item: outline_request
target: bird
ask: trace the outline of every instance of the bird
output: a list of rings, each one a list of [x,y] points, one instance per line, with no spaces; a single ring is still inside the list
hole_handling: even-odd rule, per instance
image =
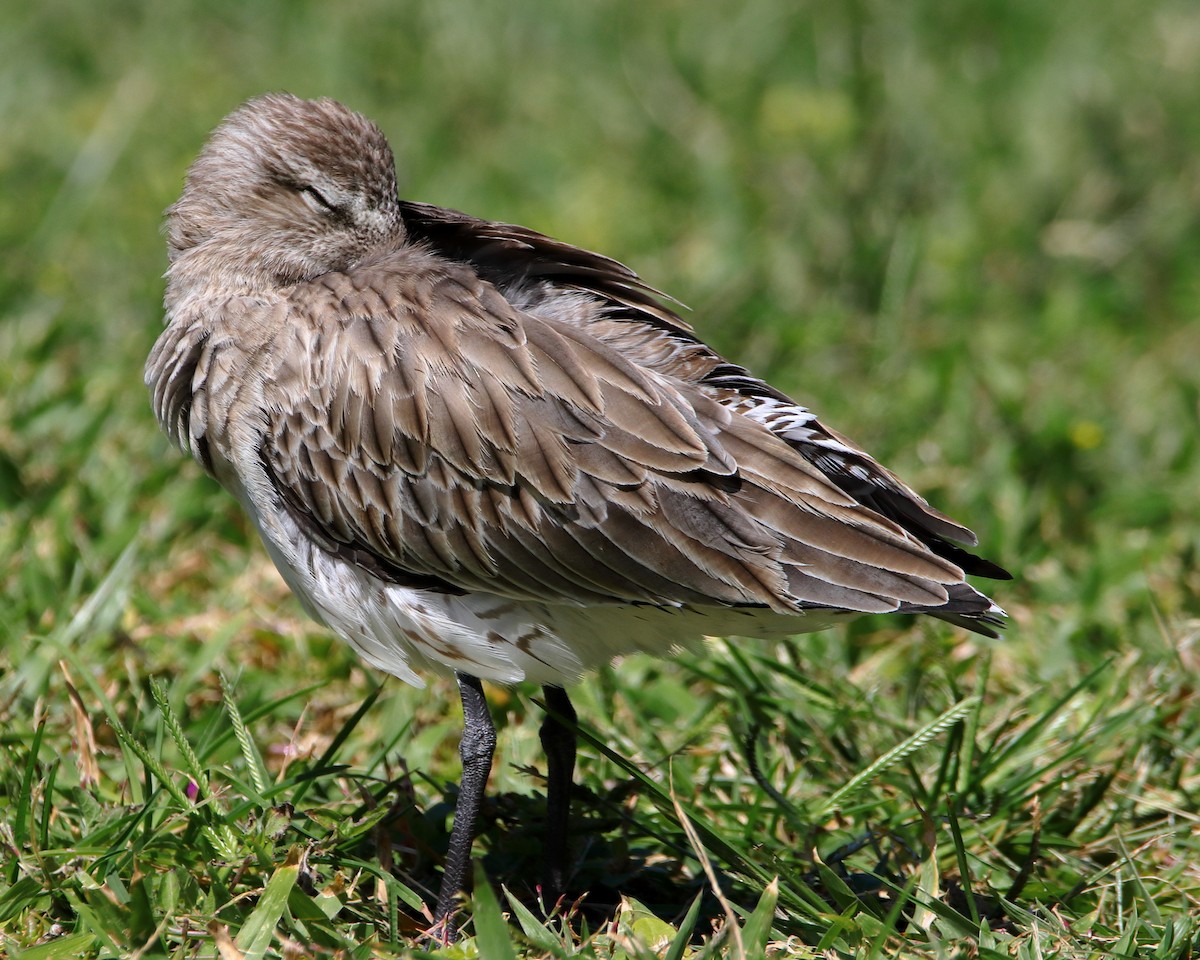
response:
[[[165,321],[144,368],[154,412],[169,437],[242,504],[276,567],[307,613],[345,641],[368,665],[418,687],[429,672],[454,675],[462,703],[461,781],[433,918],[452,940],[497,738],[482,683],[542,685],[547,713],[539,733],[547,758],[546,893],[562,895],[569,875],[568,822],[578,722],[566,688],[626,653],[670,655],[713,636],[782,637],[816,631],[858,616],[894,612],[929,615],[993,637],[1006,613],[966,577],[1010,578],[1003,568],[970,552],[979,540],[800,403],[711,348],[679,314],[679,305],[620,262],[530,230],[399,197],[393,149],[377,124],[334,100],[270,93],[247,101],[219,123],[188,170],[180,198],[166,210]]]

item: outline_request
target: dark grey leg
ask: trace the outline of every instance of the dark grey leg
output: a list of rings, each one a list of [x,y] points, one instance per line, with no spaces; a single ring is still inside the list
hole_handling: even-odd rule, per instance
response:
[[[547,684],[543,689],[549,711],[540,729],[540,739],[547,758],[547,819],[545,872],[543,900],[547,907],[552,906],[565,891],[568,859],[568,829],[570,798],[576,754],[576,735],[573,728],[577,716],[565,689]]]
[[[480,681],[475,677],[462,673],[456,673],[464,712],[464,730],[460,745],[462,773],[442,882],[435,912],[435,921],[444,924],[443,939],[453,941],[457,937],[451,921],[458,908],[460,895],[464,889],[470,864],[477,819],[489,776],[496,740],[496,734]]]

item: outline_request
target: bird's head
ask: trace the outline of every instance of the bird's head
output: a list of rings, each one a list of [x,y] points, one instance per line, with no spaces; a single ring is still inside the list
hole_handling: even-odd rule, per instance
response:
[[[201,277],[230,286],[285,285],[347,268],[374,249],[403,241],[404,230],[399,211],[393,154],[382,132],[370,121],[331,99],[305,100],[286,94],[268,94],[249,101],[221,122],[189,170],[182,196],[167,212],[166,228],[171,265],[169,279],[186,284]]]

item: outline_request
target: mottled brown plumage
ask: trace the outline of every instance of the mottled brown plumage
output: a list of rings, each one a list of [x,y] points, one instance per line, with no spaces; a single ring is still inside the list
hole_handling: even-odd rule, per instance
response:
[[[798,404],[704,345],[661,296],[621,264],[521,228],[397,199],[391,150],[375,125],[334,102],[271,95],[251,101],[224,121],[189,172],[183,196],[168,212],[167,325],[146,366],[155,409],[166,430],[244,504],[284,576],[308,609],[373,664],[415,684],[427,667],[504,682],[530,679],[557,687],[624,652],[666,653],[710,634],[788,634],[818,629],[846,615],[894,611],[930,613],[986,633],[1002,612],[964,581],[965,571],[999,577],[1003,570],[962,550],[976,539]]]

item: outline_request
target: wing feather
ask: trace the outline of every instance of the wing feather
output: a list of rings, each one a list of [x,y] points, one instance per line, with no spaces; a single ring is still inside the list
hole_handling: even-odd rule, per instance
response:
[[[472,272],[416,248],[404,248],[346,275],[326,275],[317,289],[296,288],[279,329],[290,349],[273,351],[282,372],[263,377],[268,422],[261,456],[282,499],[338,551],[375,569],[436,581],[451,589],[569,604],[625,603],[749,605],[793,614],[808,605],[874,611],[938,602],[962,571],[934,555],[896,524],[864,508],[764,425],[734,414],[696,384],[639,367],[611,346],[564,321],[523,313]]]
[[[855,444],[820,422],[810,411],[741,367],[728,362],[699,338],[668,304],[668,298],[645,283],[629,267],[609,258],[558,241],[524,227],[484,220],[427,204],[406,202],[400,206],[411,235],[449,257],[469,263],[485,278],[538,314],[566,314],[565,298],[591,297],[594,309],[569,311],[584,319],[578,334],[604,340],[644,367],[701,387],[709,396],[763,423],[856,502],[889,519],[965,572],[1000,579],[1010,579],[1006,570],[988,560],[973,555],[956,544],[977,545],[977,537],[971,530],[939,511]]]

